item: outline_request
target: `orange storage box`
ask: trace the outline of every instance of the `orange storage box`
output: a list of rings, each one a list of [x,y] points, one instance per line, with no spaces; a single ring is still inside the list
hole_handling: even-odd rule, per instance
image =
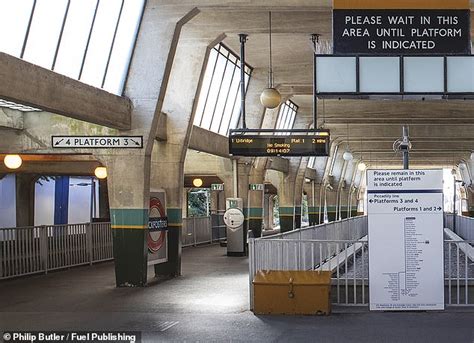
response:
[[[299,315],[329,315],[331,312],[331,299],[330,294],[332,273],[328,271],[258,271],[253,280],[253,293],[254,307],[253,312],[256,314],[276,314]]]

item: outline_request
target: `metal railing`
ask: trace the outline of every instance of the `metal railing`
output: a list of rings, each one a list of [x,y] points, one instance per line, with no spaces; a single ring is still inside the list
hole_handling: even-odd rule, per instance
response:
[[[465,305],[474,306],[474,279],[474,263],[472,254],[469,254],[469,250],[472,250],[473,240],[456,241],[452,240],[445,240],[444,244],[445,300],[446,305]],[[464,252],[468,250],[468,254]]]
[[[367,306],[369,302],[368,274],[369,266],[368,251],[369,247],[366,237],[367,231],[367,217],[357,217],[349,219],[263,238],[249,240],[249,267],[250,297],[252,303],[253,293],[252,281],[258,270],[329,270],[333,272],[332,283],[332,303],[338,305],[350,305]],[[474,306],[474,300],[474,240],[454,240],[444,239],[444,261],[445,303],[449,306]],[[472,237],[472,233],[474,229],[474,220],[466,217],[457,217],[457,233],[464,238]],[[452,223],[452,217],[447,216],[446,221],[448,228]]]
[[[224,225],[220,214],[217,214],[210,217],[197,217],[183,218],[182,247],[195,246],[201,244],[211,244],[215,242],[218,242],[226,238],[226,226]]]
[[[95,263],[113,259],[113,245],[112,232],[109,223],[86,223],[84,224],[54,225],[29,227],[9,228],[0,228],[0,279],[4,279],[39,273],[47,273],[48,271]]]
[[[456,226],[454,230],[453,230],[454,226],[453,219],[453,214],[446,213],[445,216],[445,227],[446,227],[452,230],[459,236],[466,240],[474,240],[474,218],[456,215]]]
[[[332,302],[339,304],[357,304],[362,305],[367,304],[368,269],[366,264],[368,249],[368,242],[360,239],[367,235],[367,216],[360,216],[339,221],[261,238],[249,240],[249,270],[250,298],[253,302],[253,292],[252,281],[258,270],[330,270],[334,272],[332,284],[337,288]]]

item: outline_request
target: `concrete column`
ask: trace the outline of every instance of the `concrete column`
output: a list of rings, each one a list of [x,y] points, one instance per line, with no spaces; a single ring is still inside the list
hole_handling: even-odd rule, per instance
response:
[[[108,185],[110,206],[111,222],[113,233],[113,241],[115,265],[116,281],[117,287],[130,287],[145,286],[147,282],[147,253],[146,240],[148,232],[149,193],[150,157],[135,155],[112,156],[104,159],[108,170]]]
[[[35,184],[37,177],[32,174],[15,174],[16,184],[16,227],[34,226],[34,218],[35,196]]]
[[[249,190],[248,193],[247,215],[248,219],[248,228],[252,233],[253,237],[261,237],[262,233],[263,221],[263,215],[264,211],[263,207],[264,195],[264,191],[254,190]],[[264,184],[264,169],[258,169],[253,167],[250,173],[249,178],[249,184]]]
[[[291,157],[289,160],[289,174],[280,174],[280,180],[278,189],[279,191],[279,204],[280,226],[281,233],[293,230],[295,227],[295,194],[302,191],[296,184],[297,173],[301,162],[301,158],[295,157]]]
[[[170,75],[167,94],[164,99],[162,110],[166,114],[167,122],[167,141],[156,141],[153,147],[151,189],[164,189],[167,197],[168,237],[168,262],[155,265],[155,275],[176,276],[181,275],[181,243],[183,216],[182,207],[184,192],[184,164],[192,130],[197,101],[206,68],[209,54],[212,48],[221,40],[223,35],[213,41],[198,39],[184,28],[181,35],[181,39],[176,49],[176,55]]]
[[[304,190],[307,194],[308,208],[309,226],[319,225],[319,185],[316,184],[315,181],[311,181],[311,183],[304,183]]]
[[[470,217],[474,217],[474,192],[469,188],[467,188],[466,193],[467,203],[468,209],[468,213]]]
[[[251,165],[249,159],[240,159],[237,164],[238,168],[238,197],[243,199],[243,208],[245,217],[244,226],[244,237],[247,237],[247,233],[249,229],[249,213],[248,209],[250,174],[249,176]]]
[[[109,197],[108,192],[107,181],[105,180],[99,180],[99,215],[100,219],[106,219],[104,220],[110,219],[110,212]]]
[[[131,135],[144,135],[144,150],[123,153],[121,152],[98,152],[97,156],[101,155],[109,170],[108,185],[112,228],[114,233],[114,251],[117,286],[145,286],[147,281],[147,254],[146,243],[148,223],[151,157],[165,98],[169,87],[171,72],[175,61],[176,51],[183,25],[200,12],[190,6],[175,7],[157,6],[158,1],[148,1],[143,16],[125,88],[125,95],[133,102],[131,130],[125,133]],[[171,226],[176,222],[181,223],[181,203],[172,198],[171,204],[177,209],[168,213]],[[176,250],[171,249],[169,253],[171,261],[176,261]],[[177,239],[175,232],[171,231],[170,238],[172,242]],[[195,97],[185,97],[189,102]],[[167,171],[165,164],[162,169]]]
[[[301,228],[302,214],[303,187],[305,182],[305,175],[309,158],[305,157],[300,159],[300,163],[295,181],[295,228],[297,229]]]

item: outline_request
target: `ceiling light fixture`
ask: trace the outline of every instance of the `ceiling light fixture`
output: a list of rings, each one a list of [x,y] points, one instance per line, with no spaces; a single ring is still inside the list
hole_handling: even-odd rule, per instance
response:
[[[360,162],[362,163],[359,163],[358,167],[359,171],[365,171],[367,167],[367,166],[364,162]]]
[[[273,67],[272,60],[272,15],[270,11],[269,13],[269,67],[268,84],[268,88],[264,89],[260,96],[260,100],[263,106],[270,109],[273,109],[279,106],[281,102],[281,94],[274,87]]]
[[[203,180],[200,178],[194,178],[192,184],[193,182],[193,186],[197,187],[195,188],[200,188],[203,184]]]
[[[22,159],[20,155],[14,154],[9,154],[4,157],[4,162],[5,166],[9,169],[19,169],[22,164]]]
[[[106,179],[107,177],[107,168],[102,166],[100,166],[96,168],[94,172],[95,176],[99,179]]]

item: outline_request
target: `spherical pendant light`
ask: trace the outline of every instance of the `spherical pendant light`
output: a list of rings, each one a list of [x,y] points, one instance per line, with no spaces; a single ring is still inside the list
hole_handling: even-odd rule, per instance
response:
[[[12,155],[6,155],[4,159],[4,163],[7,168],[10,169],[19,169],[22,164],[22,159],[20,155],[14,154],[10,154]]]
[[[99,179],[106,179],[107,177],[107,171],[106,167],[97,167],[94,172],[95,176]]]
[[[348,162],[353,160],[353,156],[351,152],[349,151],[345,151],[343,155],[343,159]]]
[[[267,88],[265,89],[264,89],[260,97],[261,104],[265,107],[271,109],[273,109],[279,106],[281,102],[281,94],[274,88]]]
[[[359,171],[365,171],[367,167],[367,166],[364,162],[360,162],[362,163],[359,163],[358,168]]]
[[[274,89],[273,65],[272,58],[272,19],[271,12],[269,12],[269,60],[268,83],[268,87],[263,90],[260,97],[261,104],[266,108],[273,109],[279,106],[281,102],[282,97],[278,90]]]

